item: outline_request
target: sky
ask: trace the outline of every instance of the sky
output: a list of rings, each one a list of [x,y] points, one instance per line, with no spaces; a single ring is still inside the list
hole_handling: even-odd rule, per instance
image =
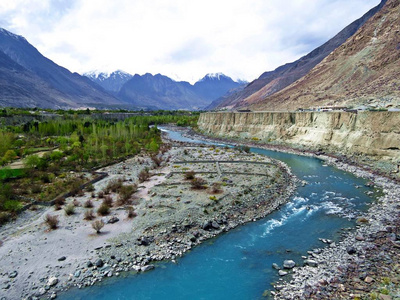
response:
[[[176,80],[185,80],[193,83],[208,73],[221,72],[233,78],[250,81],[259,77],[264,71],[270,71],[283,64],[294,61],[322,44],[373,7],[379,4],[380,0],[119,0],[0,0],[0,26],[16,34],[22,35],[44,55],[72,72],[105,71],[123,70],[131,74],[160,73]]]

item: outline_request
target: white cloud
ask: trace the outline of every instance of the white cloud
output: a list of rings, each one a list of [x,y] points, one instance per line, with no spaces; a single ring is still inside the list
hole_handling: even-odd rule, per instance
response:
[[[379,3],[379,0],[290,0],[284,1],[272,0],[268,1],[256,0],[170,0],[112,0],[1,0],[0,7],[0,26],[4,26],[15,33],[23,35],[46,56],[73,71],[82,72],[94,69],[109,71],[121,69],[131,73],[160,73],[173,77],[194,81],[209,72],[222,72],[233,77],[252,80],[265,71],[273,69],[280,65],[298,58],[324,42],[354,20]]]

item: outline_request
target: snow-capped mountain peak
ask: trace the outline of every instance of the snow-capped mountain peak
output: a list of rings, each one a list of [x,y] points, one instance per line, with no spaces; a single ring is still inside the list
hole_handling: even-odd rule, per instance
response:
[[[217,80],[221,80],[221,78],[229,78],[229,77],[220,72],[216,73],[210,73],[206,74],[206,76],[201,80],[208,80],[206,79]]]
[[[123,84],[133,77],[132,75],[124,71],[120,70],[119,70],[112,72],[103,72],[97,70],[93,71],[92,71],[82,74],[87,77],[101,86],[108,91],[117,92],[119,91]]]

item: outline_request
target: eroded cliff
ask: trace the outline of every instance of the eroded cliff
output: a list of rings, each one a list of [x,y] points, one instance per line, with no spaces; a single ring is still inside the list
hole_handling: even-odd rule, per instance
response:
[[[330,152],[339,152],[346,155],[364,155],[379,160],[391,161],[397,165],[400,161],[400,113],[383,111],[349,112],[340,111],[336,112],[253,112],[243,113],[229,112],[207,113],[201,114],[198,123],[199,128],[202,132],[220,137],[238,137],[246,139],[260,140],[261,142],[286,145],[298,148],[323,149]]]

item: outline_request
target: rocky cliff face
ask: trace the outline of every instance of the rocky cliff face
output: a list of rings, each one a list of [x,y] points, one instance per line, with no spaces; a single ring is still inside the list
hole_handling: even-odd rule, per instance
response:
[[[261,112],[239,113],[230,112],[216,113],[204,113],[200,115],[198,126],[203,132],[221,137],[239,137],[249,139],[258,139],[267,143],[283,144],[296,147],[304,147],[314,149],[321,148],[331,152],[338,152],[351,155],[356,154],[363,154],[380,159],[390,160],[396,163],[400,163],[400,112],[380,112],[361,112],[357,113],[345,112]]]

